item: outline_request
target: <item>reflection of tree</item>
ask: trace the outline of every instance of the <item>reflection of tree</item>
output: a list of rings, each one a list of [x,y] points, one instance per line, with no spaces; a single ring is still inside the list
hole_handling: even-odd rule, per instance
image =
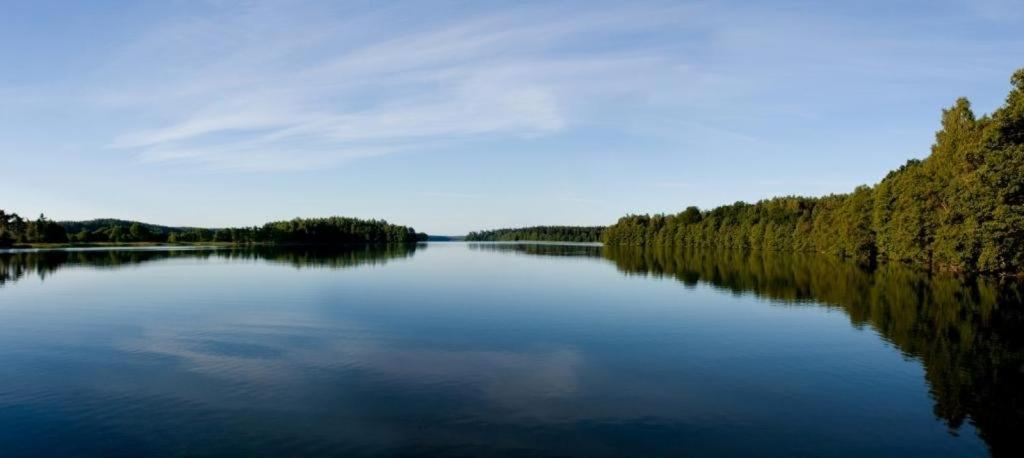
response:
[[[721,250],[666,250],[582,245],[469,243],[469,249],[546,256],[604,256],[627,274],[670,276],[689,286],[704,284],[738,294],[752,294],[786,303],[821,304],[843,310],[856,327],[870,326],[907,355],[921,359],[934,403],[934,413],[955,430],[966,421],[973,422],[995,456],[1022,456],[1024,423],[1024,287],[1016,281],[932,275],[891,263],[870,271],[828,256]],[[217,258],[276,262],[297,267],[340,268],[379,264],[414,255],[415,245],[337,249],[296,249],[274,248],[195,250],[97,250],[0,253],[0,284],[33,275],[44,277],[66,267],[114,268],[164,260]]]
[[[966,420],[971,420],[995,456],[1021,456],[1024,443],[1024,364],[1024,287],[1017,281],[930,275],[901,265],[887,264],[872,271],[825,256],[727,250],[668,250],[614,247],[606,247],[603,254],[626,273],[671,276],[690,286],[703,283],[736,293],[748,293],[785,302],[813,302],[843,309],[856,327],[868,325],[907,354],[922,360],[935,405],[935,414],[955,430]]]
[[[411,257],[417,249],[417,245],[408,244],[404,245],[374,245],[343,247],[297,247],[293,248],[271,247],[259,247],[225,250],[217,250],[217,256],[234,259],[249,259],[264,260],[277,263],[289,264],[297,268],[309,267],[318,268],[344,268],[365,265],[373,265],[384,264],[390,259]],[[420,245],[418,249],[422,250],[426,245]]]
[[[528,242],[505,242],[489,243],[485,242],[483,243],[468,243],[467,245],[470,249],[479,250],[508,252],[521,253],[530,255],[549,256],[572,256],[599,257],[601,253],[601,246],[597,244],[548,243]]]
[[[0,252],[0,286],[32,274],[44,278],[65,267],[74,266],[84,266],[94,268],[115,268],[162,260],[182,258],[199,259],[209,258],[262,260],[292,265],[296,267],[339,268],[382,264],[391,259],[410,257],[418,247],[413,245],[385,245],[381,246],[361,246],[330,248],[294,248],[266,247],[215,249],[168,249],[164,250],[146,249],[120,250],[62,250],[27,252]]]

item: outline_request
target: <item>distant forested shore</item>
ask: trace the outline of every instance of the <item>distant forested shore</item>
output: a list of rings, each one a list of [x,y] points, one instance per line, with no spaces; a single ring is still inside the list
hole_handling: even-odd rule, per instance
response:
[[[53,221],[42,215],[33,220],[0,210],[0,247],[64,244],[78,245],[129,244],[177,244],[200,243],[298,245],[405,244],[425,239],[426,235],[417,233],[410,227],[391,224],[382,220],[367,220],[343,217],[309,218],[296,218],[291,220],[270,222],[260,226],[215,229],[163,226],[116,219],[98,219],[86,221]]]
[[[465,241],[539,241],[562,242],[601,242],[601,234],[605,228],[601,226],[534,226],[532,227],[499,229],[471,232],[465,236]]]
[[[634,245],[682,248],[705,246],[782,251],[830,253],[866,262],[893,261],[912,263],[939,270],[1017,273],[1024,272],[1024,68],[1011,76],[1013,87],[1003,106],[988,115],[976,118],[967,99],[961,97],[952,107],[943,111],[941,125],[928,158],[909,161],[873,186],[860,186],[850,193],[815,197],[778,197],[751,204],[742,202],[703,211],[693,206],[673,215],[629,215],[603,231],[602,241],[608,245]]]
[[[980,118],[973,113],[969,101],[963,97],[942,113],[941,125],[928,158],[911,160],[873,186],[861,186],[848,193],[816,197],[784,196],[751,203],[739,202],[705,211],[692,206],[677,214],[627,215],[609,227],[539,226],[470,232],[465,241],[511,241],[602,242],[608,245],[652,246],[673,248],[706,247],[828,253],[868,263],[890,261],[912,263],[939,270],[1018,274],[1024,272],[1024,68],[1010,78],[1013,86],[1003,106]],[[177,228],[110,219],[75,222],[54,222],[42,216],[32,221],[0,210],[0,246],[43,244],[166,243],[295,244],[378,244],[411,243],[428,238],[409,227],[390,224],[384,221],[337,217],[270,222],[262,226],[223,229]]]

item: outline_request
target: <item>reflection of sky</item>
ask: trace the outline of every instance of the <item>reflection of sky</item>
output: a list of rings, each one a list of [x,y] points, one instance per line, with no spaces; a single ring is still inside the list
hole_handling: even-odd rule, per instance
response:
[[[708,446],[725,443],[735,453],[772,445],[782,450],[812,452],[823,446],[866,452],[865,436],[873,447],[912,447],[916,450],[978,452],[981,446],[968,425],[954,439],[934,417],[920,366],[870,332],[851,328],[847,317],[837,310],[813,307],[776,307],[748,295],[732,296],[703,285],[691,290],[672,280],[622,276],[603,258],[535,257],[468,249],[459,244],[439,244],[404,261],[369,268],[297,270],[275,263],[178,258],[111,270],[67,269],[44,280],[27,279],[0,290],[0,403],[15,413],[0,414],[0,425],[48,418],[51,423],[88,421],[119,428],[125,437],[171,430],[184,434],[180,421],[222,432],[224,441],[259,432],[289,451],[317,444],[349,444],[369,452],[397,444],[547,444],[555,450],[572,445],[598,453],[615,441]],[[145,426],[130,422],[137,417],[153,417]],[[804,444],[806,437],[821,438],[822,444]]]

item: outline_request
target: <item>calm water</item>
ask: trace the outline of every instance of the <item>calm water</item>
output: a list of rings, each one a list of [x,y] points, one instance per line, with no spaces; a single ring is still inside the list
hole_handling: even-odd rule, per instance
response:
[[[722,252],[663,253],[581,246],[439,243],[391,250],[323,251],[154,250],[0,253],[0,451],[4,456],[75,455],[129,456],[148,455],[366,455],[531,456],[818,455],[1019,456],[1024,442],[1024,308],[1017,283],[929,276],[890,266],[872,272],[823,258]]]

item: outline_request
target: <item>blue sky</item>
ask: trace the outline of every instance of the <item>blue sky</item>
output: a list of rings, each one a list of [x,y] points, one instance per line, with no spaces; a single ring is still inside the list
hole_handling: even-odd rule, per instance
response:
[[[1013,69],[1024,66],[1024,6],[1020,1],[696,2],[308,2],[292,1],[0,2],[0,208],[61,219],[116,217],[166,224],[209,226],[249,225],[297,216],[339,215],[383,218],[435,234],[459,234],[473,229],[542,224],[609,224],[626,213],[678,211],[688,205],[709,206],[786,194],[820,195],[874,182],[909,158],[926,156],[942,109],[962,95],[971,98],[977,112],[989,112],[1003,101]]]

